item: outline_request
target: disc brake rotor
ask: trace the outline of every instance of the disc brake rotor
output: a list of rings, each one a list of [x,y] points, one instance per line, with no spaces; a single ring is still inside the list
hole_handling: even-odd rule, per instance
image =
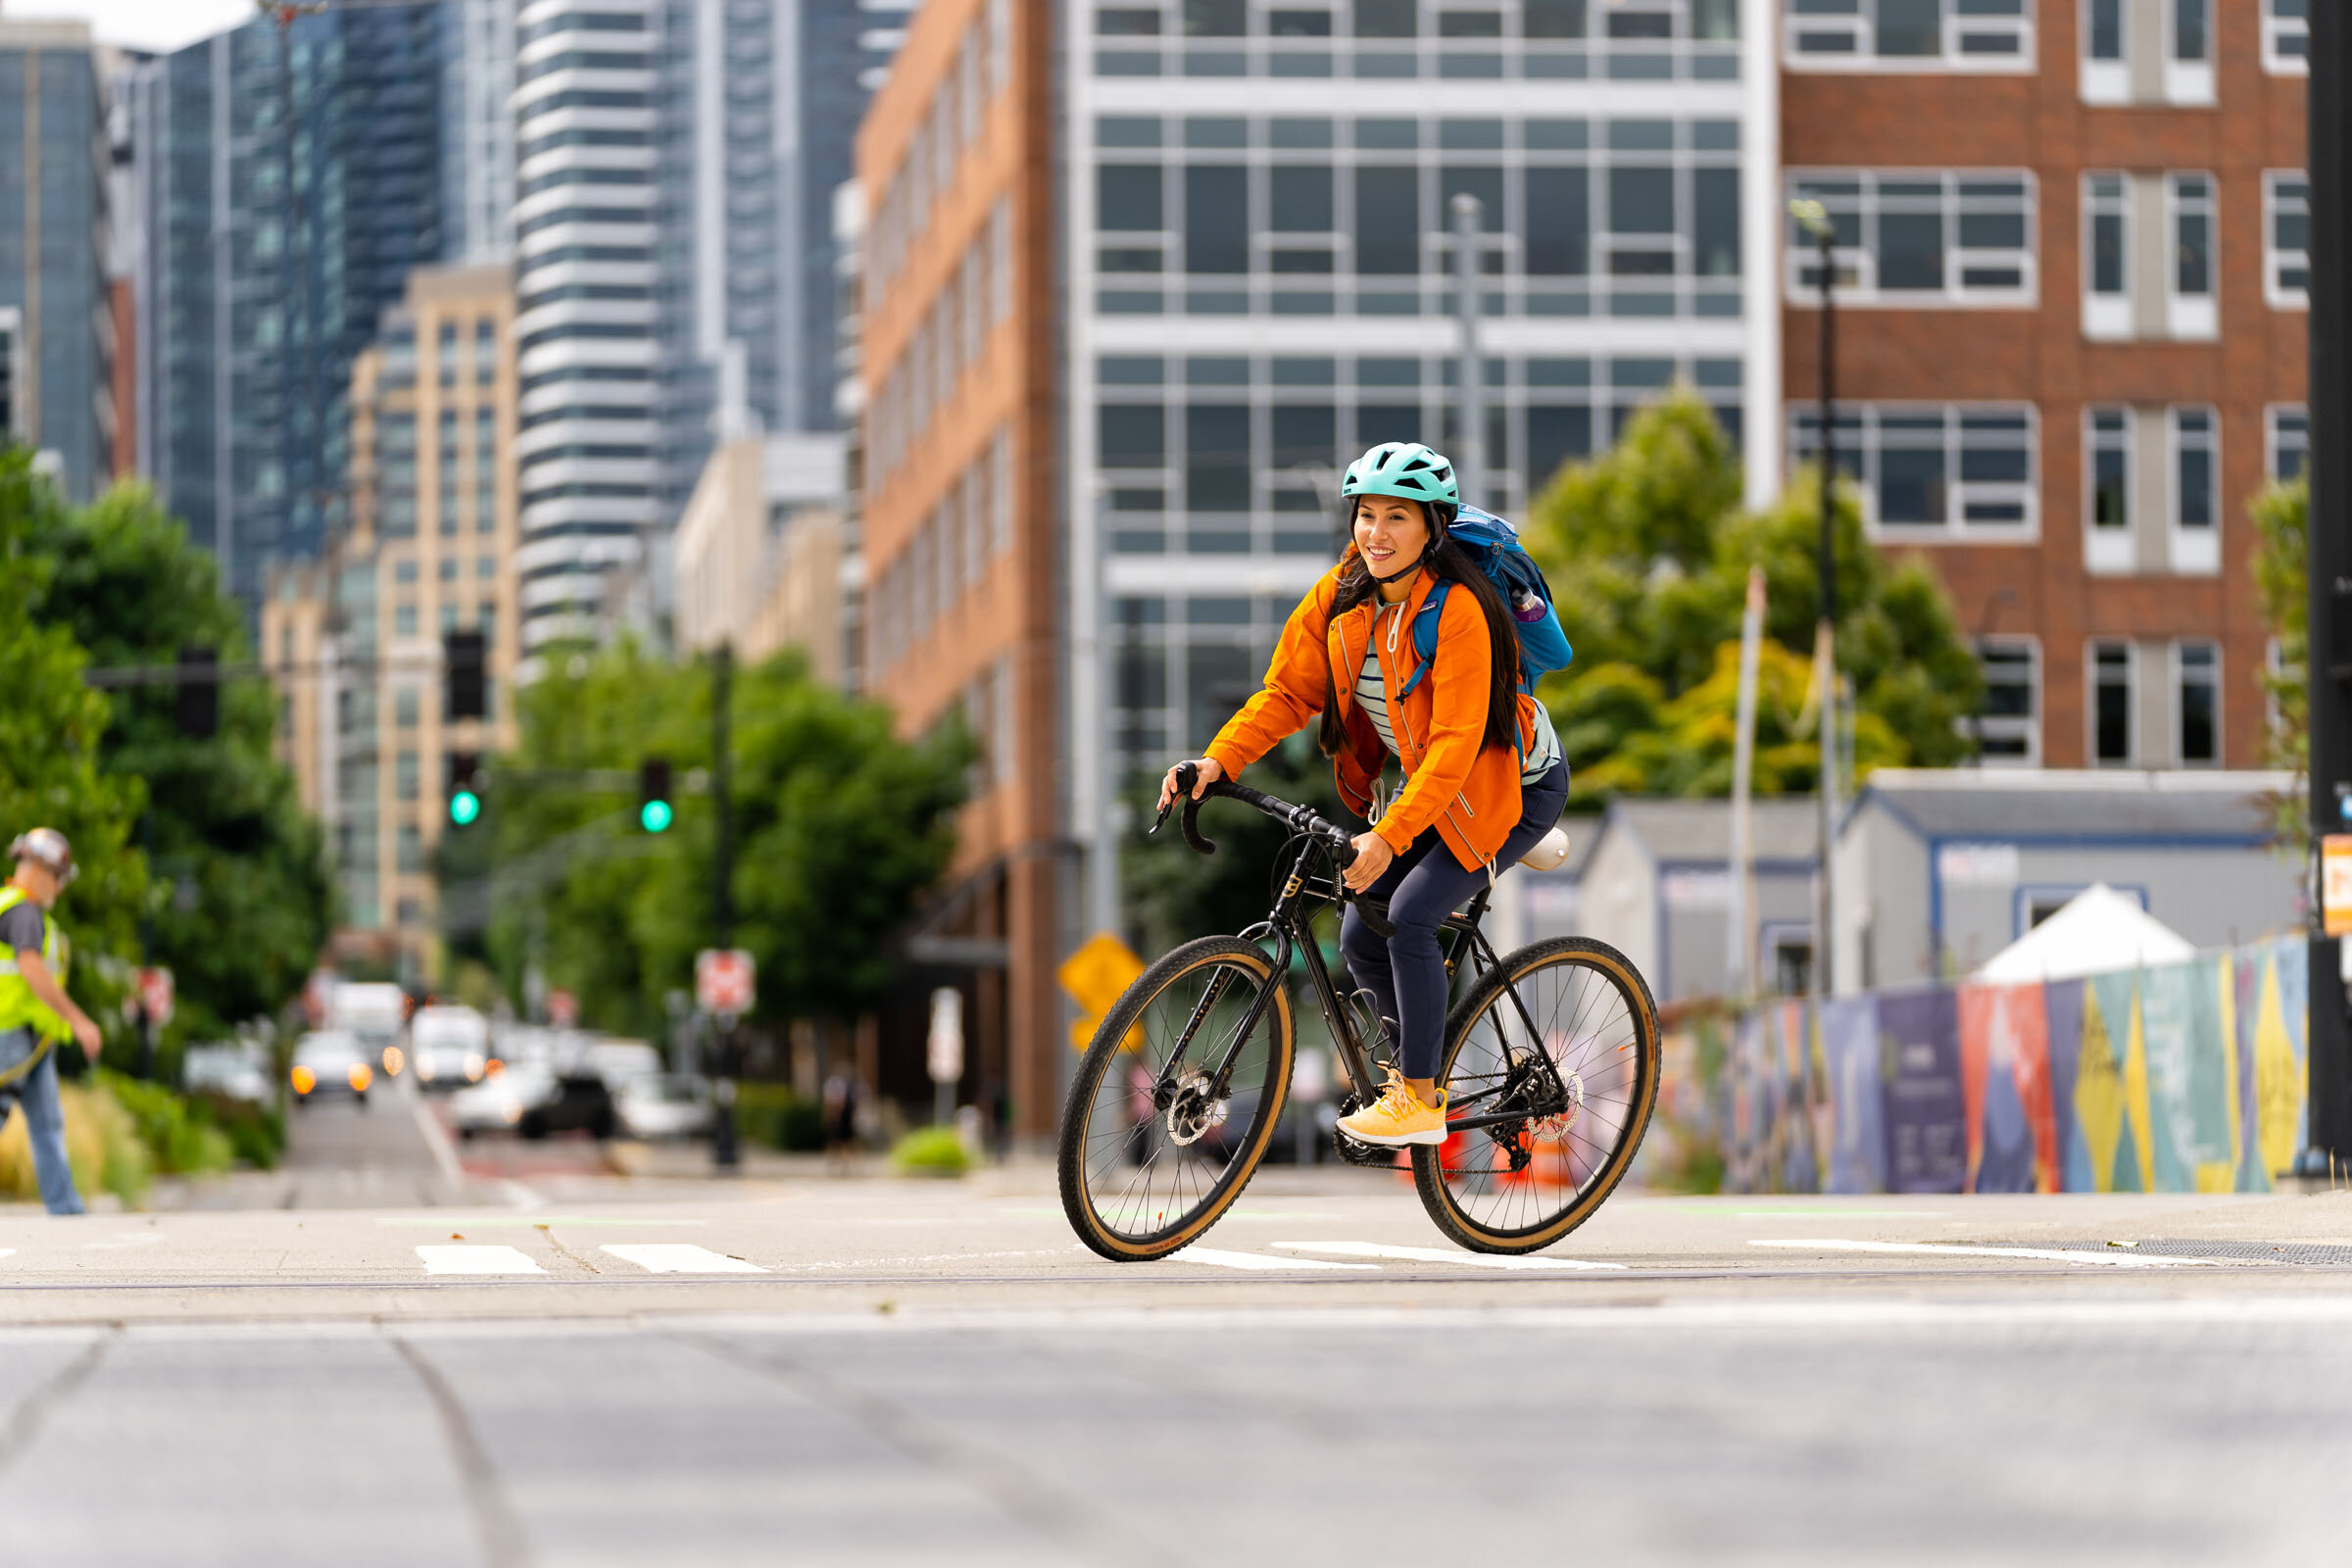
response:
[[[1210,1100],[1211,1085],[1206,1073],[1194,1069],[1178,1080],[1168,1105],[1165,1117],[1171,1141],[1181,1146],[1189,1146],[1224,1124],[1229,1111],[1229,1101]]]

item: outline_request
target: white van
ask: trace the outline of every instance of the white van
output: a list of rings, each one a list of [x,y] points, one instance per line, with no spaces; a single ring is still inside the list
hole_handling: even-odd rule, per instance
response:
[[[410,1056],[418,1086],[427,1089],[453,1089],[483,1080],[491,1049],[488,1021],[475,1009],[463,1005],[429,1005],[419,1009],[412,1020]]]

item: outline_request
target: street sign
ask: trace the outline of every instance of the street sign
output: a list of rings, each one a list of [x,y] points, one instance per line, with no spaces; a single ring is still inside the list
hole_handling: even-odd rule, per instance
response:
[[[1145,968],[1142,960],[1113,934],[1102,931],[1072,954],[1056,972],[1061,985],[1077,1004],[1083,1015],[1072,1025],[1071,1037],[1073,1050],[1082,1053],[1089,1048],[1103,1016]],[[1140,1044],[1140,1031],[1132,1031],[1127,1046]]]
[[[2328,834],[2321,839],[2321,898],[2324,935],[2330,937],[2352,934],[2352,834]]]
[[[569,1028],[577,1025],[579,1017],[579,1008],[576,996],[567,990],[550,990],[546,996],[546,1008],[549,1022],[557,1027]]]
[[[167,967],[142,967],[135,972],[139,999],[150,1022],[159,1027],[169,1022],[172,1015],[175,998],[173,972]]]
[[[1144,972],[1145,964],[1112,933],[1101,932],[1079,948],[1056,971],[1060,984],[1082,1008],[1098,1017],[1106,1012],[1131,983]]]
[[[695,968],[697,1004],[711,1013],[741,1014],[752,1010],[756,997],[756,968],[753,955],[749,951],[705,949],[698,952]]]
[[[926,1055],[928,1075],[937,1084],[953,1084],[962,1079],[964,1066],[964,1043],[961,1013],[961,993],[954,987],[940,987],[932,993],[931,1017]]]

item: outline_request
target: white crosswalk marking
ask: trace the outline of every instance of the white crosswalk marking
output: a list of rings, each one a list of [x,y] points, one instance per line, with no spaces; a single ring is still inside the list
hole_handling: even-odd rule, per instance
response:
[[[603,1246],[600,1250],[654,1273],[741,1273],[763,1274],[769,1271],[757,1264],[689,1244],[619,1244]]]
[[[1244,1270],[1340,1269],[1348,1270],[1378,1269],[1378,1264],[1334,1262],[1308,1258],[1289,1258],[1197,1247],[1190,1247],[1170,1255],[1169,1261],[1192,1262]]]
[[[2165,1268],[2182,1266],[2226,1266],[2224,1260],[2144,1255],[2121,1250],[2095,1252],[2083,1250],[2020,1248],[1872,1241],[1806,1239],[1751,1239],[1750,1245],[1767,1248],[1949,1256],[2014,1257],[2127,1268]]]
[[[444,1246],[416,1246],[428,1275],[541,1275],[546,1272],[539,1264],[514,1247],[501,1245]]]
[[[1455,1264],[1494,1269],[1527,1271],[1570,1271],[1622,1270],[1627,1266],[1619,1263],[1544,1257],[1496,1255],[1437,1249],[1340,1241],[1334,1242],[1270,1242],[1275,1248],[1293,1250]]]

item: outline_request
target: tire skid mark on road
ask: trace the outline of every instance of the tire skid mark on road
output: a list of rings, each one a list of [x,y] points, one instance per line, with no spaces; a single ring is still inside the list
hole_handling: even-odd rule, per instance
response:
[[[0,1429],[0,1476],[4,1476],[14,1462],[31,1447],[49,1414],[73,1395],[93,1372],[122,1332],[120,1324],[110,1324],[93,1334],[88,1345],[20,1401],[9,1423]]]
[[[1536,1256],[1484,1254],[1452,1250],[1346,1241],[1317,1242],[1274,1241],[1266,1245],[1285,1250],[1415,1261],[1511,1271],[1625,1271],[1624,1263]]]
[[[2229,1266],[2230,1260],[2148,1255],[2123,1250],[2095,1252],[2082,1250],[1825,1239],[1751,1239],[1748,1245],[1761,1248],[1960,1257],[2025,1258],[2073,1264],[2128,1268]]]
[[[1193,1246],[1167,1255],[1163,1262],[1185,1262],[1250,1271],[1277,1270],[1362,1270],[1379,1271],[1381,1265],[1374,1263],[1340,1262],[1314,1258],[1282,1257]]]
[[[1079,1562],[1135,1564],[1139,1568],[1191,1568],[1192,1559],[1173,1554],[1141,1533],[1130,1517],[1112,1512],[1010,1458],[1002,1448],[977,1443],[881,1394],[856,1386],[826,1368],[762,1346],[756,1349],[722,1340],[699,1327],[694,1331],[671,1330],[677,1339],[731,1366],[757,1372],[850,1419],[892,1447],[966,1487],[1006,1515],[1063,1548]]]

